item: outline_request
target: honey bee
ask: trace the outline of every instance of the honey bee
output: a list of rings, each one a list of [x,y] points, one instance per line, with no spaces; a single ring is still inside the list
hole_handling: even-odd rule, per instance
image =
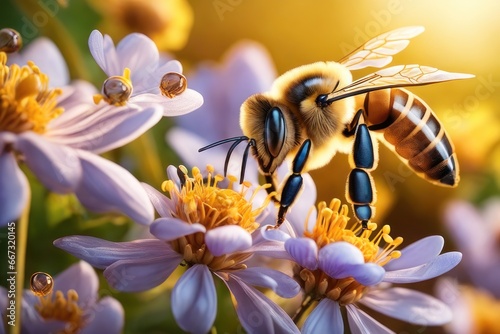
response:
[[[277,190],[276,168],[287,160],[291,166],[291,173],[286,180],[277,201],[280,205],[276,227],[283,222],[287,211],[302,186],[302,178],[300,174],[326,165],[337,152],[349,154],[351,168],[346,187],[346,197],[353,207],[354,214],[365,230],[374,215],[375,192],[371,173],[376,167],[378,160],[377,142],[381,141],[389,148],[418,175],[437,185],[455,187],[459,180],[459,169],[453,145],[445,130],[430,107],[420,98],[401,87],[423,85],[446,81],[469,78],[474,75],[446,72],[432,67],[417,65],[402,65],[389,67],[353,81],[351,71],[368,67],[382,68],[392,62],[392,56],[405,48],[411,39],[424,31],[424,27],[412,26],[393,30],[373,38],[337,62],[330,61],[313,63],[292,69],[277,78],[269,91],[251,96],[241,106],[240,123],[244,136],[229,138],[219,141],[200,149],[202,151],[224,143],[233,142],[226,157],[225,172],[232,152],[240,142],[247,142],[240,175],[243,180],[246,161],[249,149],[258,162],[260,171],[271,185],[269,192]]]

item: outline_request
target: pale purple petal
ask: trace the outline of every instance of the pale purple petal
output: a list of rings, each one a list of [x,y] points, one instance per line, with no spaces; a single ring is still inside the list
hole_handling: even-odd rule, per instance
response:
[[[22,49],[21,53],[15,54],[10,54],[8,60],[7,64],[11,64],[15,63],[21,66],[26,65],[28,61],[33,61],[40,70],[50,78],[49,85],[51,87],[61,87],[67,85],[69,81],[69,71],[64,58],[55,44],[49,39],[45,37],[38,37]]]
[[[296,281],[287,275],[279,271],[268,268],[258,267],[250,267],[244,270],[235,271],[232,275],[237,277],[242,281],[249,285],[272,289],[275,292],[280,296],[286,298],[291,298],[297,295],[300,291],[300,287]]]
[[[57,98],[57,103],[60,107],[64,108],[64,112],[60,116],[53,120],[47,125],[47,129],[50,129],[54,123],[59,123],[61,118],[65,118],[69,116],[68,114],[75,112],[72,110],[82,105],[85,107],[96,107],[92,97],[98,92],[97,88],[91,83],[84,80],[77,79],[72,81],[70,85],[67,85],[61,88],[63,93]]]
[[[341,278],[352,277],[361,284],[367,286],[379,283],[384,278],[385,270],[380,266],[373,263],[364,263],[364,258],[360,250],[353,245],[346,242],[336,242],[327,245],[320,249],[318,259],[319,257],[319,267],[327,274],[331,277],[341,279]]]
[[[149,185],[145,183],[141,183],[153,205],[155,209],[161,217],[172,217],[172,212],[176,211],[175,210],[175,206],[171,199],[170,199],[162,193],[157,190]]]
[[[496,239],[491,237],[493,233],[487,225],[488,223],[481,215],[479,211],[470,203],[463,201],[453,201],[447,205],[445,212],[445,223],[454,241],[460,250],[465,254],[464,263],[473,262],[474,266],[489,267],[492,265],[492,256],[484,256],[484,253],[495,252],[496,247]],[[481,248],[476,246],[481,244]]]
[[[203,98],[201,94],[191,89],[186,89],[183,93],[173,98],[169,98],[161,95],[146,93],[135,96],[130,99],[130,103],[131,103],[143,106],[149,106],[153,104],[159,104],[163,109],[163,116],[168,117],[179,116],[184,115],[199,108],[203,103]]]
[[[292,238],[288,239],[285,243],[285,248],[287,251],[299,265],[310,270],[316,270],[318,266],[318,248],[316,242],[309,238],[301,237],[299,238]]]
[[[79,261],[54,277],[54,291],[60,290],[64,293],[71,289],[75,290],[78,294],[78,302],[81,307],[87,307],[94,304],[98,297],[97,292],[98,294],[99,283],[97,275],[91,265],[83,261]]]
[[[52,243],[57,247],[89,263],[93,266],[100,269],[104,269],[114,263],[121,260],[135,260],[139,261],[143,259],[160,257],[171,258],[175,258],[175,253],[169,245],[162,241],[154,239],[146,239],[127,242],[113,242],[89,236],[80,236],[69,236],[57,239]]]
[[[244,253],[249,253],[258,254],[273,258],[284,259],[293,261],[293,259],[285,249],[284,247],[284,243],[280,241],[267,240],[263,238],[260,231],[256,230],[252,235],[253,242],[252,243],[252,247],[248,248]]]
[[[164,282],[178,266],[182,260],[182,256],[174,251],[171,251],[164,255],[153,257],[148,254],[148,258],[138,259],[128,259],[117,261],[106,268],[103,273],[110,286],[118,290],[126,292],[132,292],[145,291],[153,288]]]
[[[435,287],[436,296],[450,307],[451,311],[453,314],[453,320],[446,326],[449,333],[458,334],[467,334],[474,333],[477,321],[475,312],[470,309],[475,306],[473,301],[472,304],[468,297],[463,294],[456,280],[448,277],[442,277],[437,280]],[[498,284],[498,277],[497,279],[497,286]]]
[[[82,204],[91,210],[98,212],[118,211],[128,216],[137,223],[146,225],[151,223],[154,219],[154,208],[150,201],[146,192],[139,182],[126,170],[120,166],[112,162],[98,156],[82,150],[78,150],[83,172],[82,180],[75,193]]]
[[[397,259],[391,260],[388,264],[384,266],[387,271],[397,270],[414,267],[424,264],[431,261],[440,254],[444,244],[444,238],[439,235],[426,237],[415,242],[406,247],[401,250],[401,257]]]
[[[462,254],[458,252],[448,252],[440,255],[428,263],[411,268],[390,271],[385,274],[383,281],[393,283],[410,283],[419,282],[439,276],[447,272],[456,266],[462,260]]]
[[[229,280],[223,280],[233,295],[236,301],[236,310],[240,321],[246,332],[251,334],[270,333],[299,333],[299,330],[287,314],[278,306],[264,295],[263,293],[241,281],[238,277],[231,274]]]
[[[309,315],[301,329],[301,334],[330,333],[344,333],[344,325],[339,305],[339,303],[324,297]]]
[[[159,239],[166,241],[174,240],[180,237],[200,232],[204,233],[207,230],[204,226],[198,223],[191,224],[175,218],[158,218],[151,224],[150,229],[150,233]]]
[[[151,39],[144,35],[139,33],[131,33],[126,36],[117,44],[116,49],[117,56],[120,62],[122,68],[128,67],[131,71],[131,78],[134,85],[134,90],[140,91],[142,87],[141,84],[144,78],[150,78],[157,68],[159,59],[159,54],[155,43]],[[153,82],[153,86],[160,83]]]
[[[391,317],[405,321],[413,324],[429,326],[437,326],[445,324],[451,321],[452,317],[452,313],[448,306],[435,298],[417,291],[401,288],[391,288],[384,290],[379,290],[369,291],[359,302],[369,307],[376,311]]]
[[[252,246],[252,237],[246,230],[239,226],[235,225],[225,225],[208,230],[205,235],[205,242],[207,247],[214,256],[219,256],[245,250]]]
[[[85,326],[81,331],[81,334],[91,334],[98,333],[117,334],[122,333],[124,322],[124,311],[122,305],[115,299],[109,296],[105,296],[97,302],[91,310],[88,310],[86,315],[89,319]]]
[[[109,76],[118,75],[122,75],[123,68],[121,68],[114,44],[111,38],[107,35],[103,36],[99,31],[95,30],[90,34],[88,44],[89,42],[89,49],[94,59],[101,69]]]
[[[153,106],[142,110],[132,107],[117,107],[104,105],[98,109],[94,109],[92,114],[83,119],[78,118],[70,124],[64,124],[64,128],[54,127],[48,134],[52,140],[76,148],[87,150],[96,153],[102,153],[124,145],[130,142],[138,137],[157,123],[162,118],[162,109],[158,106]]]
[[[100,117],[101,113],[110,112],[114,110],[122,110],[127,107],[116,107],[104,104],[97,106],[95,104],[91,105],[89,103],[85,103],[81,101],[72,101],[77,104],[66,109],[61,115],[49,123],[45,135],[55,142],[61,141],[66,137],[73,135],[78,135],[80,131],[86,131],[89,126],[99,122],[95,120]],[[78,91],[73,94],[79,95]],[[62,90],[66,91],[67,89]]]
[[[268,225],[266,226],[262,226],[260,229],[262,237],[267,240],[272,241],[286,242],[289,238],[290,240],[290,235],[286,233],[280,229],[275,229],[274,226]]]
[[[374,334],[391,334],[396,332],[394,332],[377,321],[353,304],[346,305],[348,319],[350,330],[352,334],[363,334],[367,333]]]
[[[0,227],[7,226],[8,223],[18,219],[27,204],[30,190],[27,178],[18,166],[14,154],[7,152],[1,152],[0,157]]]
[[[177,323],[183,330],[192,333],[206,334],[212,326],[216,316],[217,308],[217,299],[215,287],[212,275],[208,268],[204,265],[197,264],[187,270],[176,283],[172,291],[172,298],[171,303],[173,306],[172,310]]]
[[[23,153],[27,165],[44,185],[51,190],[60,193],[65,193],[74,191],[81,179],[82,175],[82,169],[78,157],[73,149],[64,146],[51,143],[44,138],[32,132],[25,132],[19,136],[16,143],[14,144],[16,149]]]

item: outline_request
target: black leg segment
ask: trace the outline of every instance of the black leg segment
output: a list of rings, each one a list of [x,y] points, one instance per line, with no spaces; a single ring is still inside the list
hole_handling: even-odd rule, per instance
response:
[[[362,123],[355,124],[354,140],[351,163],[352,169],[348,177],[346,193],[348,201],[353,205],[354,214],[365,230],[368,226],[368,222],[373,218],[373,210],[372,205],[375,201],[374,190],[374,185],[369,172],[376,168],[376,159],[373,144],[369,130],[366,124]]]
[[[293,203],[303,184],[303,179],[301,173],[307,161],[311,147],[311,141],[308,139],[303,142],[294,159],[292,167],[292,174],[288,178],[282,190],[281,195],[280,206],[277,219],[276,228],[280,226],[283,222],[285,218],[287,210]]]

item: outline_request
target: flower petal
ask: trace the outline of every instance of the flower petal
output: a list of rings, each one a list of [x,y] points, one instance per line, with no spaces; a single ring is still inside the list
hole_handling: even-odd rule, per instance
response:
[[[309,315],[301,329],[301,334],[330,333],[344,333],[344,325],[339,304],[336,302],[324,297]]]
[[[289,239],[290,239],[290,235],[284,232],[283,230],[274,228],[274,226],[270,225],[265,225],[267,226],[262,226],[260,229],[262,237],[266,240],[272,241],[285,242]]]
[[[264,295],[263,293],[241,281],[237,276],[230,274],[229,280],[223,280],[233,295],[236,301],[236,310],[240,321],[246,332],[251,334],[256,333],[299,333],[299,330],[287,314],[278,306]]]
[[[198,232],[204,233],[207,230],[204,226],[198,223],[191,224],[175,218],[158,218],[151,224],[150,229],[150,233],[159,239],[166,241],[174,240],[180,237]]]
[[[447,272],[456,266],[462,260],[462,254],[458,252],[448,252],[440,255],[431,261],[422,265],[410,268],[390,271],[386,273],[383,280],[384,282],[399,283],[410,283],[419,282],[439,276]]]
[[[79,262],[71,266],[56,276],[54,278],[54,291],[61,290],[65,295],[68,290],[73,289],[78,293],[78,301],[79,305],[93,305],[96,301],[98,296],[97,294],[99,286],[99,283],[97,275],[91,265],[83,261],[79,261]]]
[[[208,230],[205,235],[205,242],[212,255],[219,256],[245,250],[252,246],[252,237],[246,230],[239,226],[235,225],[225,225]]]
[[[396,333],[394,332],[377,321],[360,309],[354,304],[346,305],[348,319],[350,330],[352,334],[363,334],[367,333],[374,334],[379,334]]]
[[[177,323],[184,331],[203,334],[208,332],[212,326],[216,316],[217,308],[217,299],[215,287],[212,275],[208,268],[204,265],[196,264],[187,270],[176,283],[172,291],[172,296],[171,305],[173,305],[172,310]]]
[[[27,178],[18,166],[14,155],[7,152],[1,152],[0,157],[0,227],[7,226],[8,223],[18,219],[21,215],[22,211],[26,207],[30,191]]]
[[[106,268],[103,273],[105,278],[112,287],[120,291],[131,292],[145,291],[153,288],[159,285],[165,281],[177,267],[180,263],[182,259],[181,255],[173,251],[167,253],[167,256],[163,255],[154,257],[150,256],[140,259],[129,259],[117,261]]]
[[[299,265],[310,270],[316,270],[318,266],[318,248],[316,242],[309,238],[301,237],[299,238],[292,238],[288,239],[285,243],[285,248],[287,251]]]
[[[137,240],[129,242],[113,242],[89,236],[76,236],[69,236],[56,239],[53,243],[56,247],[60,248],[76,257],[84,260],[93,266],[100,269],[104,269],[114,263],[121,260],[129,260],[133,259],[140,260],[146,258],[155,258],[159,257],[174,258],[177,253],[171,249],[171,247],[162,241],[154,239],[149,239]]]
[[[203,103],[203,98],[201,94],[191,89],[186,89],[183,93],[173,98],[169,98],[162,95],[150,94],[146,93],[135,96],[130,99],[130,102],[138,105],[149,106],[152,104],[159,104],[163,109],[163,116],[168,117],[178,116],[186,114],[199,108]]]
[[[61,87],[67,85],[70,80],[69,71],[64,58],[54,42],[45,37],[38,37],[27,45],[20,54],[16,54],[16,53],[9,55],[8,64],[15,63],[21,65],[26,65],[28,61],[33,61],[42,73],[46,74],[49,79],[49,87]]]
[[[172,217],[172,213],[175,209],[174,203],[165,195],[149,185],[145,183],[141,183],[153,205],[156,210],[161,217]]]
[[[63,193],[74,191],[81,179],[82,173],[82,169],[76,152],[71,148],[51,143],[40,136],[32,132],[25,132],[18,136],[18,139],[14,147],[24,154],[25,161],[28,166],[42,183],[51,190],[56,192]]]
[[[115,47],[113,42],[111,38],[107,35],[103,36],[98,30],[95,30],[90,34],[88,43],[89,45],[89,49],[94,59],[101,69],[109,76],[118,75],[122,75],[123,68],[120,68],[119,60],[117,56]]]
[[[378,284],[383,278],[385,271],[383,267],[373,263],[364,263],[364,258],[360,250],[353,245],[346,242],[336,242],[329,244],[320,249],[318,257],[319,261],[319,267],[331,277],[341,279],[341,278],[352,277],[361,284],[366,286]]]
[[[401,250],[401,257],[397,259],[391,260],[388,264],[384,266],[387,271],[397,270],[402,269],[415,267],[431,261],[440,254],[444,244],[444,238],[438,235],[434,235],[419,240],[413,243]]]
[[[82,180],[75,193],[82,204],[91,210],[98,212],[104,212],[117,211],[126,215],[139,224],[148,225],[154,220],[154,209],[150,201],[146,192],[139,182],[126,170],[120,166],[112,162],[86,151],[78,150],[83,172]]]
[[[115,299],[109,296],[105,296],[95,304],[91,311],[90,309],[91,314],[89,320],[81,331],[81,334],[103,333],[114,334],[122,333],[124,322],[124,310],[122,305]]]
[[[74,123],[67,121],[63,124],[64,128],[62,129],[57,125],[51,129],[50,135],[52,140],[71,147],[91,151],[95,153],[101,153],[125,145],[138,137],[148,130],[160,120],[162,116],[162,109],[158,106],[153,106],[141,110],[136,107],[131,106],[125,107],[116,107],[102,104],[97,108],[90,109],[93,113],[84,119],[81,119],[80,115],[74,113],[75,119]]]
[[[154,74],[158,66],[159,54],[156,44],[148,37],[139,33],[131,33],[124,37],[116,46],[116,52],[122,68],[128,67],[131,71],[131,78],[134,85],[134,90],[140,91],[142,82],[145,79],[157,78],[159,74]],[[153,81],[153,85],[157,86],[160,81]],[[137,88],[136,85],[140,85]],[[149,83],[151,86],[151,81]]]
[[[250,267],[246,269],[234,272],[231,276],[236,276],[247,284],[271,289],[280,296],[286,298],[291,298],[297,295],[300,291],[300,287],[294,279],[279,271],[268,268],[258,267]]]
[[[452,317],[452,313],[448,306],[435,298],[417,291],[401,288],[391,288],[384,290],[376,290],[370,291],[358,301],[376,311],[391,317],[405,321],[413,324],[429,326],[437,326],[445,324],[451,321]]]

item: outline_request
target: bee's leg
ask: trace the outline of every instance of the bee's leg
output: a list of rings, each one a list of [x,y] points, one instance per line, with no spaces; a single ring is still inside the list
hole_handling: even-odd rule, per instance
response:
[[[375,187],[372,178],[369,173],[376,168],[376,159],[371,136],[368,128],[366,124],[362,123],[355,126],[355,135],[352,154],[351,165],[352,169],[349,175],[346,190],[346,196],[348,200],[353,206],[353,210],[356,217],[361,223],[363,230],[367,229],[368,223],[374,214],[372,205],[375,201]]]
[[[343,132],[343,135],[347,137],[350,137],[354,135],[361,116],[363,113],[363,109],[359,109],[354,116],[353,119],[350,124],[347,125]]]
[[[303,143],[299,149],[297,154],[294,159],[292,166],[292,174],[288,177],[281,193],[280,206],[277,219],[276,228],[280,226],[284,221],[287,211],[294,201],[302,186],[303,180],[301,173],[306,163],[310,151],[311,145],[311,141],[307,138]]]

